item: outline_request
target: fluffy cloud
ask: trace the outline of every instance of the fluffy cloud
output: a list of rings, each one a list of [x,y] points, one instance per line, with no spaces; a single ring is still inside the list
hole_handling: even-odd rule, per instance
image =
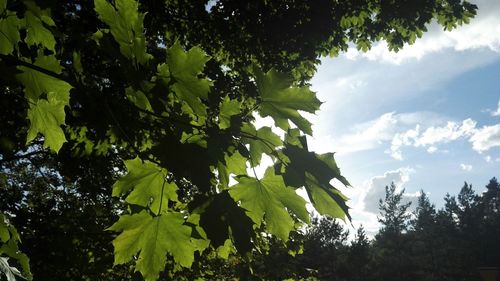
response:
[[[443,117],[437,114],[429,112],[421,111],[422,112],[400,113],[390,112],[382,114],[378,117],[371,120],[354,125],[343,135],[335,137],[328,135],[315,139],[311,139],[311,147],[315,150],[320,152],[325,151],[334,151],[340,154],[346,154],[378,148],[385,143],[392,140],[394,135],[408,127],[413,126],[420,123],[427,126],[443,123]],[[406,141],[412,138],[412,134],[418,134],[418,131],[414,132],[406,132],[405,135],[401,135],[401,140],[394,140],[396,146],[406,144]],[[398,141],[402,142],[400,145]]]
[[[472,145],[472,149],[477,152],[481,153],[495,147],[500,146],[500,124],[489,126],[484,126],[480,128],[476,128],[477,122],[469,118],[462,121],[461,123],[450,121],[444,126],[431,126],[420,132],[421,125],[417,124],[414,129],[411,129],[395,134],[392,140],[390,149],[388,152],[394,159],[403,160],[402,147],[406,146],[421,147],[426,147],[428,153],[443,152],[448,152],[445,150],[439,150],[435,145],[443,144],[462,139],[467,139]],[[487,158],[486,161],[490,162],[492,158]]]
[[[393,112],[389,113],[386,113],[375,119],[367,122],[356,125],[351,132],[345,135],[341,136],[334,146],[337,153],[348,153],[372,149],[381,144],[382,142],[390,139],[393,133],[395,126],[398,122]]]
[[[403,185],[410,180],[410,175],[416,171],[410,167],[405,167],[394,170],[388,171],[380,176],[376,176],[372,178],[365,184],[367,191],[363,199],[365,211],[377,214],[379,211],[379,200],[385,198],[385,187],[390,185],[392,182],[397,186],[397,190],[401,190]],[[414,201],[415,197],[415,194],[404,194],[404,201]]]
[[[418,138],[415,138],[414,146],[427,146],[439,143],[445,143],[456,140],[460,138],[467,137],[471,136],[474,132],[477,122],[469,118],[465,120],[463,120],[461,124],[454,122],[448,122],[446,126],[442,127],[430,127],[425,130]]]
[[[428,153],[433,153],[441,151],[434,145],[446,143],[462,138],[467,138],[473,136],[476,132],[476,126],[477,122],[469,118],[459,123],[450,121],[444,126],[430,126],[421,133],[420,132],[420,125],[418,124],[414,128],[401,133],[396,133],[393,137],[389,154],[395,159],[400,160],[403,160],[401,148],[404,146],[427,147]]]
[[[465,164],[461,163],[463,164],[460,164],[460,168],[465,171],[471,171],[472,169],[472,165]]]
[[[472,148],[476,151],[480,153],[488,150],[493,147],[500,146],[500,124],[489,126],[484,126],[481,128],[476,130],[475,132],[469,140],[472,144]]]
[[[402,133],[397,133],[392,139],[390,151],[391,155],[394,159],[401,160],[403,159],[402,155],[401,146],[406,145],[411,145],[414,140],[419,134],[420,125],[418,123],[415,128]]]
[[[500,4],[496,1],[490,1],[484,0],[477,3],[479,7],[477,16],[467,25],[462,26],[450,32],[445,32],[441,27],[436,24],[432,24],[424,37],[418,40],[412,45],[407,45],[397,53],[388,51],[387,44],[383,42],[377,44],[369,51],[365,53],[359,52],[354,48],[350,48],[346,54],[346,58],[354,60],[360,57],[375,61],[380,61],[395,64],[400,64],[406,61],[414,59],[418,60],[429,54],[440,52],[446,49],[452,49],[456,51],[460,51],[483,48],[487,48],[496,52],[500,52],[500,20],[497,15],[500,11]]]

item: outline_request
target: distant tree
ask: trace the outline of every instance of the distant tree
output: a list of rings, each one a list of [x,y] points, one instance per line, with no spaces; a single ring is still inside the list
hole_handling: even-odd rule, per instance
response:
[[[403,200],[404,189],[399,192],[396,192],[396,187],[394,183],[391,183],[391,185],[385,187],[385,200],[380,199],[379,204],[380,216],[379,214],[378,219],[382,226],[381,225],[380,233],[396,234],[400,234],[406,231],[408,226],[409,219],[411,215],[408,211],[408,209],[411,205],[411,202],[404,203]]]
[[[414,218],[411,223],[411,230],[409,234],[409,238],[411,246],[414,266],[413,272],[418,280],[427,281],[434,281],[442,280],[440,276],[438,261],[438,256],[437,249],[443,245],[439,244],[439,233],[436,220],[437,213],[434,205],[430,202],[429,198],[423,190],[421,190],[420,194],[414,214]]]
[[[479,261],[481,266],[496,266],[500,265],[500,184],[494,176],[486,186],[486,190],[482,195],[479,201],[479,210],[481,218],[481,224],[479,229],[480,235],[480,249]]]
[[[385,187],[385,199],[379,201],[379,206],[380,214],[378,217],[381,227],[379,232],[375,237],[374,246],[376,263],[374,265],[377,269],[377,280],[401,280],[404,278],[408,278],[408,274],[412,266],[409,253],[409,246],[407,242],[407,238],[404,234],[407,232],[409,220],[411,215],[408,210],[412,202],[403,203],[403,199],[404,189],[398,192],[394,183]]]
[[[345,280],[345,276],[347,272],[346,264],[347,260],[348,238],[348,231],[344,230],[341,224],[332,218],[328,217],[316,218],[312,219],[312,226],[306,232],[304,240],[304,252],[301,258],[304,271],[301,276],[306,277],[311,276],[316,277],[320,280]]]
[[[349,269],[349,274],[347,280],[354,281],[366,281],[371,280],[372,276],[372,268],[370,268],[371,263],[372,259],[371,254],[371,244],[362,225],[358,228],[354,239],[351,243],[349,249],[348,261],[347,262]]]

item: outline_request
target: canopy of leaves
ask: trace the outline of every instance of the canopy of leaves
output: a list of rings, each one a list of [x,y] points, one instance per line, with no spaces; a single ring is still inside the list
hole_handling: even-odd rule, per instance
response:
[[[42,149],[58,153],[57,163],[79,161],[85,158],[102,157],[106,171],[115,169],[123,174],[113,186],[113,195],[121,200],[120,218],[109,230],[117,235],[114,241],[116,265],[129,262],[148,280],[156,280],[167,263],[173,262],[172,272],[191,266],[195,256],[222,246],[236,249],[243,255],[258,247],[254,242],[260,232],[269,233],[285,241],[294,230],[309,222],[304,200],[294,191],[305,186],[313,206],[321,213],[341,218],[348,217],[347,198],[329,182],[334,178],[348,186],[331,154],[318,155],[307,150],[306,135],[312,135],[311,125],[301,112],[315,113],[321,104],[308,84],[321,55],[336,54],[353,41],[360,49],[368,49],[373,41],[386,40],[394,51],[420,37],[434,17],[447,29],[468,21],[475,13],[475,6],[465,1],[412,1],[391,5],[384,2],[300,1],[216,1],[210,5],[203,1],[178,2],[174,1],[98,0],[57,3],[50,1],[0,0],[0,101],[2,105],[0,151],[3,159],[18,159]],[[276,128],[256,127],[255,114],[274,119]],[[75,178],[75,172],[66,173],[64,165],[58,165],[55,177]],[[247,167],[268,170],[262,179],[247,174]],[[263,153],[272,159],[273,167],[260,167]],[[231,186],[231,176],[239,182]]]

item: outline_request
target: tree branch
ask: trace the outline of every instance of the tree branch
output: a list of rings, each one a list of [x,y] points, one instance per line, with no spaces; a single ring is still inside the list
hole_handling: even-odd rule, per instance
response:
[[[0,165],[7,162],[16,161],[21,159],[28,158],[34,155],[45,153],[47,152],[44,150],[39,150],[37,151],[30,152],[22,155],[16,155],[8,157],[2,157],[2,159],[0,159]]]

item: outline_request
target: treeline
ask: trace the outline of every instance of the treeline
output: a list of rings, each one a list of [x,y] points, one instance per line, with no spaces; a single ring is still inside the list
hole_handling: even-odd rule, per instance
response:
[[[264,234],[255,238],[255,250],[246,256],[239,256],[230,246],[207,250],[197,257],[191,269],[177,267],[170,258],[166,266],[171,268],[163,273],[160,280],[320,280],[373,281],[410,280],[415,281],[480,280],[478,267],[491,266],[500,266],[500,186],[496,178],[492,178],[486,187],[486,191],[478,194],[467,182],[456,196],[446,195],[442,209],[437,209],[423,191],[412,211],[393,184],[386,188],[385,198],[380,201],[380,213],[378,217],[382,227],[371,240],[361,226],[353,236],[347,232],[353,227],[343,227],[339,222],[325,217],[314,219],[311,225],[301,231],[293,232],[286,243]],[[122,207],[117,199],[111,197],[109,187],[117,176],[115,170],[106,168],[95,161],[90,165],[84,161],[52,161],[48,155],[34,155],[30,161],[18,161],[9,165],[3,164],[0,174],[0,212],[7,214],[22,236],[21,250],[28,255],[35,280],[143,280],[130,265],[113,266],[113,233],[104,230],[114,222]],[[65,175],[79,175],[76,179]]]
[[[294,256],[286,254],[286,248],[271,240],[269,251],[255,260],[255,267],[260,276],[256,279],[283,280],[288,278],[292,280],[398,281],[402,280],[423,281],[470,281],[481,280],[479,267],[500,267],[500,185],[495,177],[486,186],[486,191],[478,195],[471,185],[466,182],[457,196],[447,195],[444,199],[444,206],[438,210],[430,201],[426,193],[422,191],[415,208],[410,213],[410,204],[403,201],[403,191],[397,192],[394,184],[386,187],[385,198],[379,202],[379,221],[382,227],[373,239],[369,239],[362,226],[358,229],[354,239],[349,239],[348,230],[336,221],[328,218],[320,218],[315,220],[312,225],[298,240],[302,240],[303,244],[302,254]]]

